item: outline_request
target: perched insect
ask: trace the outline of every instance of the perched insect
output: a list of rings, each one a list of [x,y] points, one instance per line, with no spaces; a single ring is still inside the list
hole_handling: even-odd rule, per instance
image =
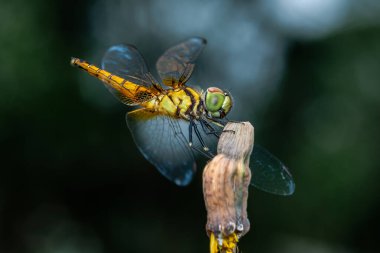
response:
[[[135,142],[144,157],[149,161],[166,177],[178,185],[183,186],[189,184],[196,170],[196,165],[194,157],[194,150],[209,157],[216,153],[216,142],[223,127],[228,121],[225,117],[230,111],[233,105],[231,95],[219,88],[213,87],[201,91],[186,85],[194,69],[194,63],[206,44],[206,40],[198,37],[192,37],[168,49],[157,61],[156,67],[163,84],[167,86],[165,90],[148,70],[147,66],[142,56],[133,45],[116,45],[109,48],[102,59],[102,69],[77,58],[71,58],[71,64],[80,68],[102,81],[109,90],[123,103],[129,106],[139,106],[140,108],[126,114],[126,120]],[[291,175],[285,166],[276,158],[263,148],[255,146],[251,160],[251,167],[253,171],[252,184],[258,188],[267,192],[282,195],[288,195],[293,194],[295,186]]]

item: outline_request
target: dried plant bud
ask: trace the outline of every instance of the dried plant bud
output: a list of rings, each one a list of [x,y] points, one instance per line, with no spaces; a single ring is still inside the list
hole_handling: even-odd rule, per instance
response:
[[[248,232],[250,226],[246,211],[248,195],[248,187],[250,183],[251,176],[251,172],[249,168],[249,160],[253,146],[253,126],[248,122],[242,122],[240,123],[228,123],[224,129],[218,144],[218,155],[213,158],[206,166],[203,173],[203,186],[204,198],[207,211],[207,220],[206,231],[210,238],[210,249],[211,253],[222,252],[231,253],[235,251],[238,239]]]

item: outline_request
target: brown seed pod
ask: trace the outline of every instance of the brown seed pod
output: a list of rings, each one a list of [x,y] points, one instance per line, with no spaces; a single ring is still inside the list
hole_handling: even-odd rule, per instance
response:
[[[237,240],[249,231],[250,224],[246,213],[248,194],[248,187],[250,183],[251,176],[251,172],[249,168],[249,161],[253,146],[254,134],[254,128],[249,122],[231,123],[226,124],[218,144],[218,153],[206,166],[203,173],[203,186],[204,198],[207,211],[207,222],[206,229],[207,233],[210,237],[210,247],[211,253],[222,252],[231,252],[235,251]]]

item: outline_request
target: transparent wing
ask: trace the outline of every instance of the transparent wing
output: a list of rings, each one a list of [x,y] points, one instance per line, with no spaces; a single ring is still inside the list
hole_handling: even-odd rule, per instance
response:
[[[198,37],[193,37],[189,39],[168,49],[157,61],[156,66],[158,73],[162,80],[165,85],[170,86],[175,88],[180,86],[184,84],[190,77],[192,73],[194,66],[193,62],[196,60],[207,43],[205,39]]]
[[[123,78],[131,82],[136,84],[145,86],[150,87],[154,84],[158,85],[158,83],[153,77],[150,73],[147,67],[146,63],[144,59],[138,50],[134,46],[130,45],[119,44],[111,47],[107,50],[102,60],[102,68],[113,74]]]
[[[145,109],[139,109],[126,114],[126,120],[135,142],[140,151],[148,161],[152,163],[164,176],[178,185],[183,186],[189,184],[196,170],[196,165],[192,151],[188,144],[187,140],[182,131],[187,128],[188,122],[181,120],[173,119],[166,116],[158,115]]]
[[[265,149],[259,146],[255,145],[253,149],[252,155],[250,161],[250,167],[252,174],[251,184],[257,188],[266,192],[285,196],[294,194],[295,189],[295,184],[293,180],[292,176],[284,164],[278,159],[270,153]]]

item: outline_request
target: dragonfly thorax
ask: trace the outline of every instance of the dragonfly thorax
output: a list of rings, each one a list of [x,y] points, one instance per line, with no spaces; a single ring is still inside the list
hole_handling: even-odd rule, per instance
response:
[[[202,98],[204,107],[206,113],[209,118],[223,118],[228,114],[232,107],[233,103],[230,94],[216,87],[210,87],[202,94]]]

